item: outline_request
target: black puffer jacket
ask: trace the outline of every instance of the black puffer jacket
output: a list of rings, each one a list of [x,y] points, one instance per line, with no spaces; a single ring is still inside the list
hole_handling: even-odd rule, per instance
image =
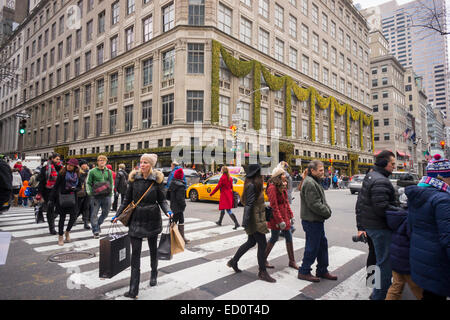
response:
[[[172,179],[169,187],[170,201],[170,207],[173,213],[180,213],[184,212],[186,206],[185,197],[186,192],[186,188],[185,184],[183,180],[175,179],[176,178]]]
[[[2,205],[10,199],[12,191],[12,174],[10,166],[4,161],[0,158],[0,205]]]
[[[129,181],[127,190],[124,201],[117,212],[116,216],[119,216],[126,207],[133,201],[136,203],[150,186],[153,183],[152,187],[133,212],[130,221],[128,234],[132,237],[141,238],[151,237],[161,233],[162,229],[161,208],[166,215],[170,211],[163,192],[162,189],[163,188],[162,183],[165,177],[159,171],[153,170],[145,180],[140,171],[132,171],[129,176]]]
[[[364,179],[361,190],[358,196],[358,200],[356,206],[356,217],[358,230],[373,229],[389,229],[387,223],[385,211],[388,210],[401,210],[398,206],[395,190],[388,177],[391,174],[383,168],[379,167],[375,167],[373,172],[368,173]]]

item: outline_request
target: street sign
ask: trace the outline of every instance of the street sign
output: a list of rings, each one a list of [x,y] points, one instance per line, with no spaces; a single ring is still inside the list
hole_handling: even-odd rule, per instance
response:
[[[302,160],[301,158],[296,158],[295,160],[296,166],[301,166]]]
[[[26,113],[16,113],[15,116],[19,118],[30,118],[30,115]]]

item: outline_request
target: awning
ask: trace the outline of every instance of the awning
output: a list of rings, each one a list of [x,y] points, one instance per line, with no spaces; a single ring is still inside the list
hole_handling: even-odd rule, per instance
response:
[[[375,150],[374,155],[375,156],[376,156],[383,150]]]
[[[406,157],[406,153],[402,153],[404,152],[397,151],[397,154],[402,157]]]
[[[411,158],[411,155],[408,153],[406,154],[408,158]]]

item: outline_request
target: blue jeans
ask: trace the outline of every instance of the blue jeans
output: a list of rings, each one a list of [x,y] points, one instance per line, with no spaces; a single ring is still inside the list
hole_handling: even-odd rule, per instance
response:
[[[99,232],[100,227],[101,225],[107,217],[109,213],[109,211],[111,207],[111,198],[108,194],[108,196],[96,198],[97,197],[91,197],[90,202],[90,215],[92,230],[94,234]],[[98,218],[98,214],[100,207],[102,211],[100,218]]]
[[[302,224],[304,232],[305,232],[306,240],[304,255],[301,267],[299,269],[299,273],[306,275],[310,273],[312,264],[317,260],[316,274],[320,275],[328,273],[328,267],[329,263],[328,256],[328,245],[326,237],[325,238],[324,223],[322,222],[311,222],[302,220]]]
[[[382,287],[379,289],[373,288],[372,299],[375,300],[384,300],[386,296],[388,290],[391,285],[392,271],[390,261],[390,250],[389,250],[391,242],[392,231],[385,229],[366,229],[367,234],[371,239],[373,243],[375,251],[376,260],[376,264],[380,270],[380,278],[381,282],[379,285],[375,284],[376,287]]]
[[[223,210],[221,210],[221,213],[225,213],[225,210],[228,212],[226,213],[231,214],[232,214],[232,210],[230,209],[227,209]]]
[[[274,244],[278,241],[280,234],[281,233],[282,233],[284,237],[286,242],[292,242],[292,236],[291,229],[289,230],[271,230],[271,237],[269,241],[273,244]]]

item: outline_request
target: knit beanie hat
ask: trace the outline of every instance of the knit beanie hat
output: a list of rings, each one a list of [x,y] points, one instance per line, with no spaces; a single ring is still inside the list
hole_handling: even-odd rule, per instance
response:
[[[273,171],[272,170],[272,174],[271,177],[274,178],[285,173],[285,172],[282,168],[278,167],[275,167]]]
[[[69,160],[67,164],[70,165],[77,167],[79,164],[77,159],[73,158]]]
[[[149,154],[145,153],[147,154],[143,154],[140,159],[142,160],[145,159],[150,162],[151,167],[155,167],[155,166],[157,162],[157,155],[155,154]]]
[[[436,178],[438,175],[444,177],[442,178],[446,178],[450,177],[450,161],[447,159],[441,159],[441,154],[437,154],[433,156],[435,160],[431,160],[428,164],[426,168],[427,172],[427,176]]]
[[[174,178],[177,179],[182,180],[184,176],[184,174],[183,169],[180,168],[176,170],[174,174]]]

